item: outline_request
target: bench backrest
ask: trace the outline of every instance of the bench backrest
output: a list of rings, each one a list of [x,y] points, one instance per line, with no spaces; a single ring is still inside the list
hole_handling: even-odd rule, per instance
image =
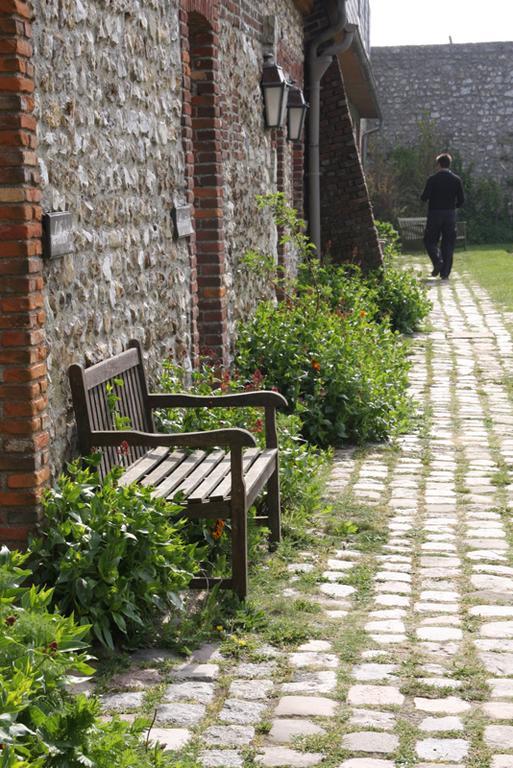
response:
[[[85,369],[81,365],[75,364],[69,367],[69,376],[77,425],[79,448],[84,456],[95,450],[94,441],[91,435],[91,430],[109,430],[130,429],[153,432],[154,428],[151,411],[147,403],[147,387],[142,360],[140,345],[136,341],[131,341],[128,350],[102,362]],[[102,448],[102,459],[99,470],[102,477],[115,466],[127,466],[146,453],[146,448],[142,446],[128,448],[126,453],[115,448]]]
[[[415,218],[398,218],[398,225],[400,230],[400,234],[403,241],[408,241],[412,240],[415,241],[423,239],[424,231],[426,224],[426,217],[417,217]]]

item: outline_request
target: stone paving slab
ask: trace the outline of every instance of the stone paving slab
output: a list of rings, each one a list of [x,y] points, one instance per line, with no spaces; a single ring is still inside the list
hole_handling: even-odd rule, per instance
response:
[[[320,726],[304,718],[294,719],[281,718],[273,720],[272,727],[269,733],[268,737],[271,741],[279,743],[289,743],[298,737],[317,735],[322,735],[326,734],[326,730]]]
[[[265,768],[309,768],[320,763],[323,759],[323,753],[310,753],[300,752],[284,747],[270,747],[262,750],[262,752],[255,757],[255,762]]]
[[[150,734],[150,742],[157,743],[161,745],[165,751],[178,751],[188,744],[192,737],[192,733],[188,729],[180,728],[164,729],[166,728],[152,728]]]

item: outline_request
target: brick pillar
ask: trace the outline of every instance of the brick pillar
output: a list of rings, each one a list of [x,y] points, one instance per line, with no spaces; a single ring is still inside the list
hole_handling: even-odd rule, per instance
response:
[[[221,121],[218,100],[217,70],[219,41],[217,33],[212,29],[191,28],[190,41],[192,92],[192,122],[194,157],[194,202],[196,229],[196,253],[198,269],[198,294],[200,350],[226,365],[228,360],[227,302],[225,279],[225,245],[223,215],[223,202],[224,192],[220,133]]]
[[[31,38],[31,8],[22,0],[0,0],[0,334],[0,543],[21,547],[38,518],[41,493],[49,477],[47,445],[49,438],[46,426],[47,389],[46,350],[44,328],[40,190],[36,154],[36,121],[32,114],[34,87]]]
[[[191,94],[191,76],[188,21],[189,15],[188,10],[181,8],[179,12],[181,47],[182,73],[182,138],[185,162],[185,174],[186,200],[191,206],[194,202],[194,160],[193,143]],[[191,307],[191,355],[194,367],[199,365],[198,300],[197,265],[196,248],[196,232],[189,237],[190,261],[191,276],[190,281]]]
[[[228,363],[227,301],[225,279],[225,244],[223,220],[224,212],[223,207],[224,187],[222,167],[221,126],[218,79],[219,23],[219,3],[214,0],[183,0],[180,13],[183,77],[183,136],[187,167],[186,172],[189,198],[194,204],[195,234],[191,240],[193,304],[193,325],[201,354],[208,356],[224,365]]]

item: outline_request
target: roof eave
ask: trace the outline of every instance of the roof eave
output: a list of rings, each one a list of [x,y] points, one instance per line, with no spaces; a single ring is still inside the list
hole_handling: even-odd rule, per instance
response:
[[[379,104],[378,91],[372,70],[371,62],[362,40],[360,30],[358,27],[352,44],[348,50],[338,56],[346,90],[349,99],[356,107],[361,117],[371,119],[382,119],[381,109]]]

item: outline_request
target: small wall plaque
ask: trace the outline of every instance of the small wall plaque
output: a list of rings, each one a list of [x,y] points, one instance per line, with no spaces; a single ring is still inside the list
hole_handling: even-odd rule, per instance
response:
[[[52,258],[59,257],[74,252],[73,239],[73,227],[72,214],[68,212],[51,212],[43,215],[42,219],[43,231],[43,254],[45,258]]]
[[[186,205],[184,206],[176,206],[173,212],[174,223],[177,237],[181,238],[189,236],[194,233],[193,216],[192,205]]]

